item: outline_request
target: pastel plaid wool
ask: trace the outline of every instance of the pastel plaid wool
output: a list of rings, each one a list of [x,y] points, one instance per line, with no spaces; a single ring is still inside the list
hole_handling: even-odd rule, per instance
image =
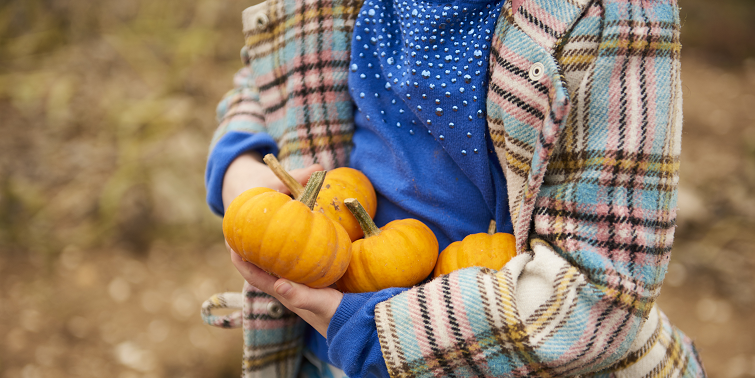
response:
[[[655,305],[669,261],[674,229],[681,134],[681,102],[679,16],[675,0],[524,0],[515,13],[508,2],[496,26],[490,59],[487,110],[488,129],[507,182],[510,208],[519,255],[499,271],[476,268],[461,270],[412,289],[376,306],[375,315],[383,356],[392,377],[544,376],[657,377],[700,377],[706,374],[690,340],[672,325]],[[265,12],[271,21],[265,28],[247,27],[246,66],[236,78],[237,87],[218,106],[221,122],[215,141],[228,131],[266,132],[275,138],[288,169],[319,162],[329,168],[346,164],[353,125],[346,83],[351,33],[360,2],[268,0],[249,13]],[[292,316],[285,322],[244,311],[245,350],[244,376],[295,377],[301,354],[301,322]],[[261,308],[257,301],[268,303],[273,299],[247,286],[244,308]],[[206,316],[208,322],[223,325],[225,320]]]
[[[334,1],[305,0],[265,2],[245,10],[245,26],[246,44],[241,54],[246,67],[235,76],[235,89],[227,94],[218,107],[219,126],[213,138],[213,144],[229,131],[266,132],[278,142],[279,149],[278,158],[285,168],[290,169],[318,163],[329,169],[345,165],[348,160],[353,124],[353,111],[347,85],[351,32],[360,4],[353,1]],[[269,20],[263,28],[251,18],[259,12],[264,12]]]
[[[203,320],[206,324],[226,329],[244,327],[243,371],[243,377],[294,377],[299,370],[303,350],[302,339],[305,329],[305,323],[292,312],[284,307],[272,297],[245,282],[243,293],[220,293],[214,295],[203,303],[201,314]],[[211,314],[214,309],[236,309],[232,313],[222,316]],[[275,312],[271,315],[271,304]]]

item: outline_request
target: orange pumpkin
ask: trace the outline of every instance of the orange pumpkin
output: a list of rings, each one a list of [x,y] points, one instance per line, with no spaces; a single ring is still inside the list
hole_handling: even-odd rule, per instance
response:
[[[346,167],[342,167],[328,171],[314,207],[314,211],[320,211],[343,226],[348,233],[352,241],[362,238],[364,234],[362,229],[356,219],[346,208],[343,203],[344,198],[357,198],[371,217],[375,216],[377,204],[377,199],[373,186],[367,177],[358,170]],[[303,188],[299,182],[289,175],[272,154],[268,154],[264,158],[265,162],[281,181],[285,184],[294,196],[298,198]]]
[[[433,273],[434,277],[450,273],[456,270],[475,266],[491,268],[495,270],[499,270],[516,255],[516,243],[513,235],[506,233],[495,233],[495,221],[491,221],[488,231],[488,233],[479,233],[466,236],[462,241],[457,241],[452,243],[445,249],[440,254]]]
[[[281,277],[316,288],[326,287],[337,281],[345,272],[351,257],[351,241],[344,228],[320,212],[311,210],[324,179],[325,172],[314,172],[299,200],[293,200],[288,196],[267,188],[253,188],[243,193],[234,200],[227,209],[223,222],[224,235],[232,249],[245,260],[276,276]]]
[[[345,292],[370,292],[392,287],[410,287],[424,280],[432,271],[438,257],[438,242],[433,232],[419,220],[411,219],[395,220],[378,229],[364,209],[356,199],[347,199],[343,201],[364,230],[365,238],[355,241],[352,246],[352,259],[346,272],[337,283],[338,288]]]

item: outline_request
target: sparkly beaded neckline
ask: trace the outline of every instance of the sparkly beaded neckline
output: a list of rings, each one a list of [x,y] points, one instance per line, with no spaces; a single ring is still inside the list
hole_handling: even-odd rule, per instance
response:
[[[383,123],[387,126],[400,128],[411,135],[421,132],[432,134],[454,159],[474,155],[487,159],[485,138],[485,97],[490,44],[503,1],[437,3],[418,1],[393,1],[369,0],[364,3],[355,25],[352,48],[349,83],[355,103],[367,122]]]

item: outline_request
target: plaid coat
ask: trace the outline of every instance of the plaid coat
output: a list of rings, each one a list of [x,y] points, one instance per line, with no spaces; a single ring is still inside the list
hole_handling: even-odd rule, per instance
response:
[[[514,13],[507,4],[497,24],[490,58],[487,119],[495,150],[506,177],[518,256],[499,271],[476,268],[461,270],[410,290],[376,306],[375,317],[383,355],[392,377],[471,376],[539,376],[694,377],[706,375],[690,340],[672,325],[655,304],[669,260],[674,233],[682,118],[681,105],[679,18],[676,0],[526,0]],[[347,71],[352,30],[361,0],[269,0],[244,12],[246,45],[241,54],[246,65],[236,76],[236,87],[217,107],[220,122],[215,141],[230,130],[268,133],[280,143],[280,159],[289,169],[319,163],[329,168],[347,164],[353,127],[352,108],[347,90]],[[276,302],[247,285],[244,297],[233,294],[220,295],[205,303],[205,320],[222,327],[242,323],[245,329],[244,376],[295,376],[301,355],[302,322],[285,309],[269,312]],[[219,318],[211,315],[210,308],[227,306],[227,301],[236,301],[245,314]]]

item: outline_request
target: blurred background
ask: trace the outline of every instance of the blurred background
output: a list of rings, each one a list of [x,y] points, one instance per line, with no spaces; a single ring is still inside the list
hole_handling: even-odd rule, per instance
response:
[[[0,0],[0,377],[236,377],[240,375],[241,331],[205,327],[199,316],[200,303],[215,292],[240,291],[242,283],[223,246],[219,220],[204,203],[203,171],[210,137],[215,127],[214,106],[230,87],[232,75],[240,67],[241,11],[256,0],[99,0]],[[659,303],[674,323],[694,338],[711,377],[755,377],[755,188],[755,0],[682,0],[682,56],[685,112],[677,236],[672,261]]]

